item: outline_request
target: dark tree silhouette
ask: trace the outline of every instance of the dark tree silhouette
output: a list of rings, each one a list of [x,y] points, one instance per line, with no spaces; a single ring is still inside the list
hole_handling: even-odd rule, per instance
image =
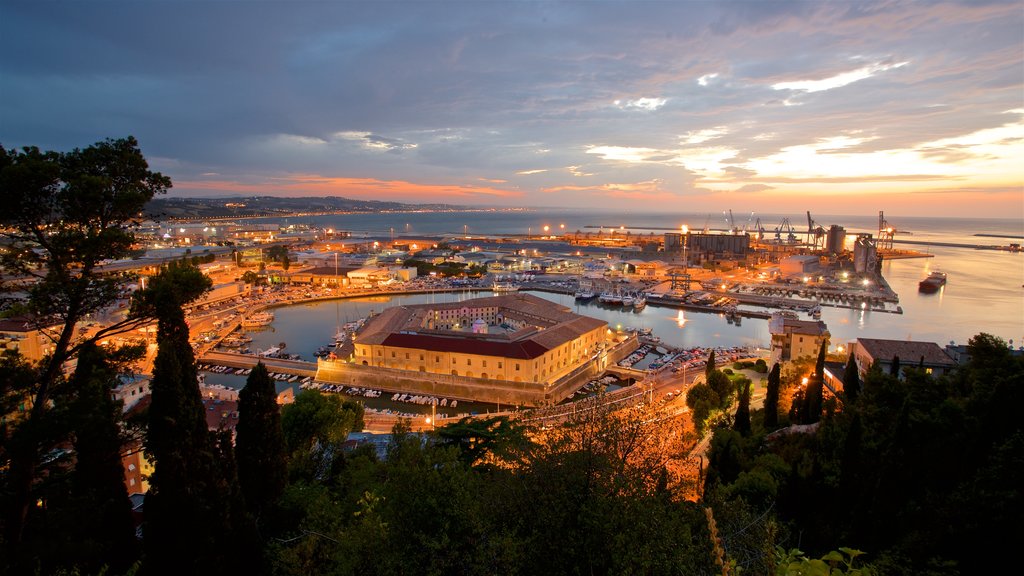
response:
[[[275,386],[264,364],[260,361],[249,375],[245,386],[239,394],[239,420],[236,430],[236,455],[239,482],[249,509],[259,521],[265,508],[273,505],[283,493],[287,480],[287,466],[285,445]]]
[[[778,425],[779,396],[781,384],[781,366],[776,362],[769,373],[766,394],[764,402],[764,412],[765,410],[764,423],[765,427],[769,429],[775,429]]]

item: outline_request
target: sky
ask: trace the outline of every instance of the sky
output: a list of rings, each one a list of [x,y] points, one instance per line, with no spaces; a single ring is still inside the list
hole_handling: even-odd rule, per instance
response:
[[[342,196],[361,199],[499,206],[573,207],[621,210],[804,212],[1024,218],[1024,2],[826,1],[597,1],[561,2],[491,1],[71,1],[0,1],[0,145],[65,150],[134,134],[153,168],[173,178],[172,196]]]

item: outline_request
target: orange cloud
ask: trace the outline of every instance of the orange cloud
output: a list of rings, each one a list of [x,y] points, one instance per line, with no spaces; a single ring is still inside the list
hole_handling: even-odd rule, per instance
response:
[[[436,202],[448,199],[470,199],[484,197],[508,198],[523,196],[522,192],[487,186],[444,184],[427,184],[396,180],[381,180],[370,178],[329,177],[312,174],[293,174],[281,177],[271,177],[259,182],[243,182],[235,180],[189,180],[175,182],[175,189],[180,191],[223,192],[244,194],[289,196],[293,197],[338,195],[360,199]]]
[[[542,189],[546,193],[569,192],[590,191],[611,198],[619,198],[635,200],[648,200],[661,201],[677,199],[676,195],[662,188],[663,181],[659,179],[633,183],[614,183],[590,186],[567,185],[551,187]]]

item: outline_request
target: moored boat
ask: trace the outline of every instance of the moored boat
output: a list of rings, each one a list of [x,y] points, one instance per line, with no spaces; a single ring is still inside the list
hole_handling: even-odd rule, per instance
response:
[[[257,327],[270,325],[274,319],[273,313],[267,312],[259,312],[249,317],[242,320],[241,325],[244,327]]]

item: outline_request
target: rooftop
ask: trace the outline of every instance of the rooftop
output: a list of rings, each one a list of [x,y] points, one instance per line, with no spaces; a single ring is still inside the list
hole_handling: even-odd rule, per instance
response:
[[[858,338],[857,342],[873,359],[890,361],[895,357],[899,357],[902,362],[909,364],[923,361],[924,364],[931,366],[947,366],[951,367],[956,365],[955,361],[936,343],[930,342],[908,341],[866,338]]]

